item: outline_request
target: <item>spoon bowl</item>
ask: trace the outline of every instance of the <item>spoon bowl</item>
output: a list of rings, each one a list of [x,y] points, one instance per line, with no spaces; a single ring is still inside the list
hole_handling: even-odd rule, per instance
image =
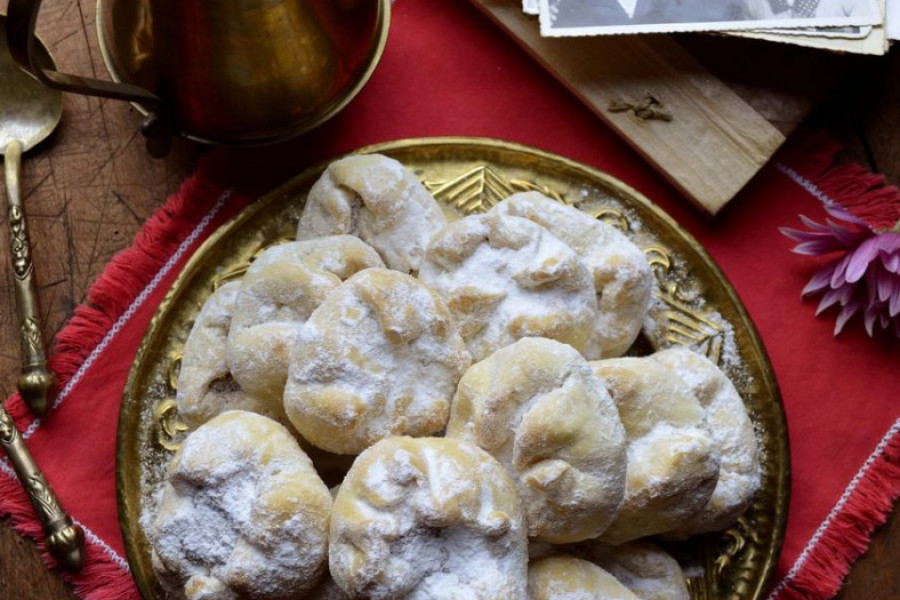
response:
[[[23,371],[16,384],[21,396],[33,413],[43,417],[48,409],[48,397],[55,384],[55,377],[49,368],[39,323],[34,269],[21,194],[21,158],[23,153],[42,141],[56,128],[62,113],[62,97],[60,92],[44,86],[20,70],[7,51],[4,16],[0,15],[0,154],[4,155],[4,167],[7,193],[10,251],[15,282],[16,303],[19,316]],[[0,447],[4,448],[44,528],[47,548],[62,567],[75,570],[80,569],[84,560],[84,533],[64,511],[32,458],[8,413],[0,405]],[[43,44],[36,43],[36,49],[42,61],[52,67],[53,60]]]
[[[0,15],[0,154],[5,154],[10,142],[19,141],[22,145],[22,151],[26,152],[45,139],[54,131],[60,120],[62,112],[62,93],[48,88],[29,76],[16,65],[7,50],[5,16]],[[37,44],[36,50],[40,60],[48,65],[53,65],[53,60],[43,44]]]
[[[62,93],[46,87],[20,69],[7,51],[5,17],[0,15],[0,109],[0,153],[5,156],[4,162],[7,192],[10,251],[15,279],[16,300],[19,316],[23,371],[17,383],[18,389],[28,407],[38,416],[46,415],[49,402],[48,397],[56,379],[48,367],[38,317],[37,298],[30,244],[21,194],[21,156],[52,133],[60,121],[62,110]],[[41,61],[50,67],[53,63],[52,57],[42,44],[37,43],[35,48]]]

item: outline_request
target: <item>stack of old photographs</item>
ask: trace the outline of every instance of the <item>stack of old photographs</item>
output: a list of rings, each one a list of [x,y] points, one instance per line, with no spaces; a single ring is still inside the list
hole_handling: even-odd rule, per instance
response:
[[[709,31],[844,52],[868,54],[884,54],[888,51],[893,24],[889,15],[900,13],[900,0],[522,0],[525,13],[539,16],[542,36],[552,37],[702,31]]]

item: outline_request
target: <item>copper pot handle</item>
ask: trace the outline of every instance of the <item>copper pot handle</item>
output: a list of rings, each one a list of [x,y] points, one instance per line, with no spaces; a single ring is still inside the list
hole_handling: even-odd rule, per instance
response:
[[[41,63],[40,55],[36,50],[35,27],[41,0],[9,0],[7,9],[6,30],[7,41],[12,58],[25,70],[49,87],[67,92],[137,102],[153,110],[162,104],[161,99],[154,93],[135,85],[95,79],[59,72]]]

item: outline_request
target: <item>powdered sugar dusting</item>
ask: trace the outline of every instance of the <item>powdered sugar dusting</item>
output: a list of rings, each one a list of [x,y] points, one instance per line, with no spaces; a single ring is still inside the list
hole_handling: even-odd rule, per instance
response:
[[[580,354],[570,346],[545,338],[523,338],[470,367],[459,383],[447,428],[446,436],[472,442],[487,450],[501,462],[514,479],[525,505],[530,537],[557,543],[578,541],[598,536],[615,517],[625,490],[626,455],[625,433],[616,408],[603,383]]]
[[[420,282],[404,274],[380,269],[368,269],[351,278],[335,291],[311,317],[296,346],[285,394],[285,405],[291,422],[311,443],[333,452],[355,454],[381,438],[394,434],[428,435],[443,431],[449,412],[449,404],[460,376],[470,362],[469,355],[444,303]]]
[[[555,201],[538,192],[526,192],[512,195],[492,209],[500,213],[524,217],[544,227],[573,249],[584,261],[591,273],[597,297],[598,311],[591,340],[584,350],[585,357],[592,360],[623,355],[635,340],[641,328],[650,302],[653,279],[650,268],[642,252],[623,233],[582,211]]]
[[[671,344],[665,314],[673,309],[672,299],[664,295],[674,291],[676,302],[683,302],[687,310],[678,314],[689,317],[693,312],[710,321],[715,332],[709,340],[687,342],[718,359],[719,363],[739,388],[746,393],[753,393],[753,380],[739,344],[734,327],[716,308],[709,294],[691,273],[692,267],[681,255],[674,253],[665,257],[672,262],[663,273],[658,263],[654,265],[661,285],[654,295],[652,313],[647,320],[647,332],[652,345],[659,347]],[[391,376],[391,368],[380,361],[378,354],[384,350],[361,331],[361,340],[352,352],[367,359],[366,369],[348,369],[338,361],[325,359],[316,367],[332,375],[343,370],[346,381],[332,386],[338,395],[353,396],[360,389],[366,390],[373,403],[381,402],[378,378]],[[652,229],[634,209],[608,197],[607,191],[589,186],[568,192],[576,197],[585,211],[595,214],[597,206],[613,208],[622,214],[631,238],[636,241],[649,253],[661,244]],[[366,227],[364,214],[368,209],[361,200],[362,196],[377,194],[384,181],[395,180],[403,176],[402,165],[397,164],[381,169],[381,176],[364,178],[354,191],[348,187],[340,190],[348,204],[335,210],[347,210],[346,221],[354,234],[367,236],[377,233],[376,228],[360,234]],[[154,434],[141,431],[142,443],[151,450],[141,457],[141,478],[143,490],[155,487],[153,495],[142,498],[141,524],[148,530],[155,515],[162,490],[157,487],[164,474],[164,466],[160,457],[168,457],[153,441],[146,442]],[[386,485],[395,477],[408,480],[415,477],[417,459],[412,453],[405,453],[406,462],[395,464],[393,474],[385,469],[372,477],[371,484],[378,495],[402,503],[402,485]],[[432,574],[433,589],[423,588],[424,597],[439,597],[442,589],[460,589],[458,576],[448,576],[447,569],[438,566],[440,571]],[[410,332],[396,324],[402,311],[383,310],[377,317],[386,326],[379,332],[400,340]],[[478,543],[466,539],[470,531],[447,527],[439,538],[448,540],[454,554],[466,552],[464,546]],[[366,308],[364,302],[342,304],[338,321],[348,330],[358,329],[359,311]],[[465,299],[475,301],[479,310],[492,308],[497,297],[477,289],[478,277],[473,277],[470,282],[474,287],[465,290]],[[406,551],[411,561],[418,554],[426,564],[445,565],[443,553],[431,554],[428,547],[410,543]],[[401,368],[403,378],[425,382],[431,374],[427,369]],[[483,523],[491,522],[487,488],[481,488],[482,508],[479,519]],[[158,398],[170,393],[165,378],[154,375],[156,379],[150,384]],[[438,484],[428,486],[435,498],[464,492]],[[529,273],[521,279],[526,285],[544,286],[543,276],[559,274],[549,270],[536,277]],[[348,402],[338,417],[347,423],[357,419],[360,413]],[[386,233],[388,246],[408,243],[401,229]],[[611,267],[611,279],[621,285],[626,281],[627,269]],[[388,293],[382,297],[392,307],[401,305],[407,299],[401,294]],[[312,344],[320,344],[328,337],[323,330],[311,331],[306,335]],[[227,501],[228,510],[240,514],[247,509],[238,502]],[[406,190],[396,194],[398,203],[409,205],[412,197]],[[408,209],[397,209],[398,214],[406,210],[420,221],[419,209],[414,206]],[[424,362],[439,362],[447,356],[438,352]],[[148,417],[150,411],[142,409],[142,422],[156,421],[156,417]],[[215,582],[204,576],[197,579],[198,584],[211,585]],[[380,427],[386,426],[389,420],[378,417],[372,420]],[[370,506],[362,511],[373,517],[381,513]],[[197,492],[198,501],[202,504],[214,499]],[[451,469],[440,476],[441,480],[454,477]],[[248,563],[258,560],[251,551],[246,554]],[[407,344],[407,349],[415,353],[428,354]],[[386,525],[383,534],[391,536],[392,526]],[[599,329],[615,330],[614,325],[607,323]],[[594,321],[599,324],[605,317],[599,314]],[[565,245],[574,248],[573,241],[563,240]],[[477,552],[469,557],[475,561],[480,557]],[[647,346],[638,344],[638,353]],[[416,307],[412,312],[421,312],[421,307]],[[391,404],[395,409],[403,402]],[[276,306],[266,307],[276,312]],[[455,210],[448,210],[448,214],[455,214]],[[218,473],[215,478],[226,476]],[[584,254],[576,248],[576,254]]]
[[[248,410],[272,416],[278,413],[264,403],[244,392],[231,376],[226,354],[226,342],[240,285],[236,282],[229,282],[219,288],[205,301],[185,343],[183,356],[177,382],[176,404],[180,415],[190,426],[196,427],[221,412],[231,409]]]
[[[597,304],[592,281],[587,267],[574,251],[541,226],[522,218],[493,213],[486,215],[472,215],[449,225],[434,237],[419,277],[444,297],[460,324],[462,334],[475,359],[481,359],[522,337],[535,336],[547,337],[567,343],[581,351],[587,346],[597,314]]]
[[[170,467],[161,494],[158,513],[147,531],[153,550],[153,567],[165,588],[173,592],[183,592],[192,597],[213,597],[287,598],[312,588],[323,570],[326,550],[326,527],[331,507],[331,495],[287,430],[270,419],[244,411],[228,411],[211,420],[188,436]]]
[[[728,377],[714,364],[705,357],[683,348],[672,348],[653,354],[652,359],[675,368],[679,376],[690,388],[705,409],[710,433],[719,451],[721,468],[716,488],[703,514],[690,524],[678,529],[684,535],[722,529],[732,523],[747,507],[761,484],[761,469],[758,452],[758,445],[753,428],[742,399]]]
[[[463,442],[437,438],[388,438],[366,450],[357,460],[337,495],[331,524],[329,560],[333,577],[347,593],[378,599],[401,597],[432,600],[457,598],[488,599],[500,597],[525,600],[526,539],[522,511],[511,482],[496,461],[476,447]]]
[[[310,191],[298,228],[297,238],[301,240],[334,234],[356,234],[379,252],[388,267],[406,273],[417,272],[424,256],[425,248],[433,234],[446,223],[440,207],[414,175],[399,162],[381,155],[361,155],[348,157],[332,163]]]
[[[690,600],[691,595],[686,583],[685,574],[674,557],[658,546],[642,540],[611,546],[597,542],[585,544],[587,558],[607,571],[630,590],[644,600]]]
[[[260,399],[266,413],[285,421],[282,398],[287,377],[290,351],[306,320],[332,290],[339,286],[342,280],[365,268],[384,266],[376,251],[354,236],[334,235],[312,241],[289,242],[267,248],[251,264],[242,279],[235,303],[235,315],[227,338],[227,361],[234,378],[245,392]]]
[[[640,600],[636,595],[601,567],[591,562],[573,556],[559,555],[540,559],[531,564],[529,570],[529,599],[534,600]]]

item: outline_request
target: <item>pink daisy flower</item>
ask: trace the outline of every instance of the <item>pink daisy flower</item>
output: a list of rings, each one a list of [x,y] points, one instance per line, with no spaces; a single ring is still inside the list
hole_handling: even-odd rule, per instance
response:
[[[781,228],[781,233],[800,243],[792,249],[795,253],[812,256],[832,255],[836,256],[816,273],[802,291],[803,298],[823,294],[816,312],[817,316],[834,305],[839,307],[834,334],[839,334],[852,316],[861,311],[868,336],[873,336],[876,326],[891,331],[900,339],[900,241],[900,222],[893,230],[875,231],[864,221],[852,215],[837,204],[825,205],[825,209],[832,218],[821,224],[801,215],[800,219],[809,230]]]

